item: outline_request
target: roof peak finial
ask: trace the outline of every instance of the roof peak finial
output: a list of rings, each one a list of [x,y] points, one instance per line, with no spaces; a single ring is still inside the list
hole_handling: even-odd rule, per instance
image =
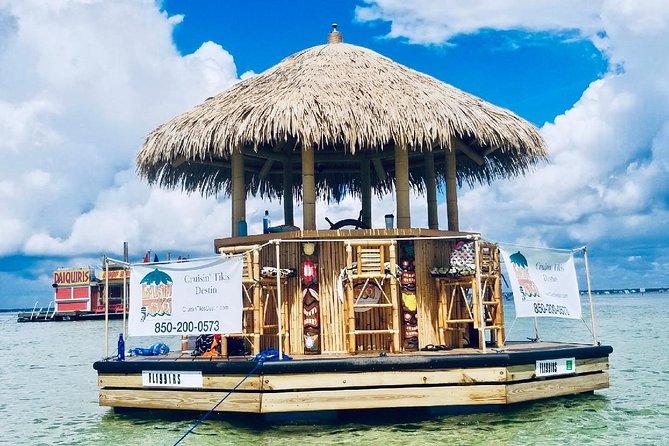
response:
[[[342,43],[343,41],[342,35],[337,29],[338,24],[334,23],[332,25],[332,30],[328,35],[328,44],[337,43]]]

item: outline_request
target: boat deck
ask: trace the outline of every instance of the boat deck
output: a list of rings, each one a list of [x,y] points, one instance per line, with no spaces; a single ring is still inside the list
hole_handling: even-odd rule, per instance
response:
[[[593,346],[587,344],[550,342],[512,342],[500,348],[490,346],[484,351],[480,349],[466,347],[462,348],[443,348],[436,346],[432,349],[399,353],[381,352],[358,352],[354,354],[344,353],[338,353],[315,355],[288,355],[295,361],[309,361],[322,360],[387,357],[416,357],[478,355],[498,355],[502,353],[512,354],[522,352],[544,351],[555,349],[567,349],[571,348],[578,349],[589,348]],[[169,352],[165,355],[149,356],[129,356],[125,357],[125,362],[144,362],[148,361],[161,363],[170,362],[247,362],[253,360],[253,356],[210,356],[206,357],[193,355],[189,352],[178,352]]]
[[[374,354],[301,356],[288,360],[259,363],[242,357],[228,358],[217,357],[205,358],[176,353],[153,357],[132,357],[125,361],[99,361],[95,363],[100,389],[100,405],[118,408],[131,408],[208,411],[214,406],[216,411],[254,413],[258,414],[334,410],[377,409],[394,407],[499,406],[534,400],[594,391],[609,387],[608,358],[613,349],[608,346],[599,346],[540,342],[512,344],[503,349],[489,349],[485,352],[473,349],[456,349],[444,351],[424,351],[400,354]],[[224,397],[226,403],[218,404]]]

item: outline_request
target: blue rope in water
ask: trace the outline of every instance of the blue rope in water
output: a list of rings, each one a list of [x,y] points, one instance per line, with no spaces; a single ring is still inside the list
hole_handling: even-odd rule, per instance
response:
[[[224,397],[211,409],[194,424],[173,446],[176,446],[190,434],[199,425],[214,412],[217,407],[225,401],[243,382],[257,371],[262,365],[264,361],[263,359],[260,359],[255,367]]]

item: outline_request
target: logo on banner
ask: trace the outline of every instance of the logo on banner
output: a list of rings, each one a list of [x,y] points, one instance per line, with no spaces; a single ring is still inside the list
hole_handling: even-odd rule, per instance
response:
[[[142,323],[147,317],[168,316],[172,314],[172,293],[173,279],[166,273],[157,268],[144,276],[140,281],[141,289],[142,304],[140,310],[142,315],[141,319]]]
[[[509,256],[511,265],[516,275],[523,301],[540,298],[540,294],[537,286],[531,278],[526,257],[519,251]]]

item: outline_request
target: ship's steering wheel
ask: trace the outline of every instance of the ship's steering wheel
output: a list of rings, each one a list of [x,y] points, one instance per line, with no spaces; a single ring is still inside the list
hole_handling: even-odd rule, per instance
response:
[[[324,218],[330,225],[330,230],[335,230],[340,229],[347,226],[351,226],[355,229],[370,229],[369,225],[362,221],[362,211],[361,211],[357,220],[355,219],[344,219],[334,223],[327,217]]]

